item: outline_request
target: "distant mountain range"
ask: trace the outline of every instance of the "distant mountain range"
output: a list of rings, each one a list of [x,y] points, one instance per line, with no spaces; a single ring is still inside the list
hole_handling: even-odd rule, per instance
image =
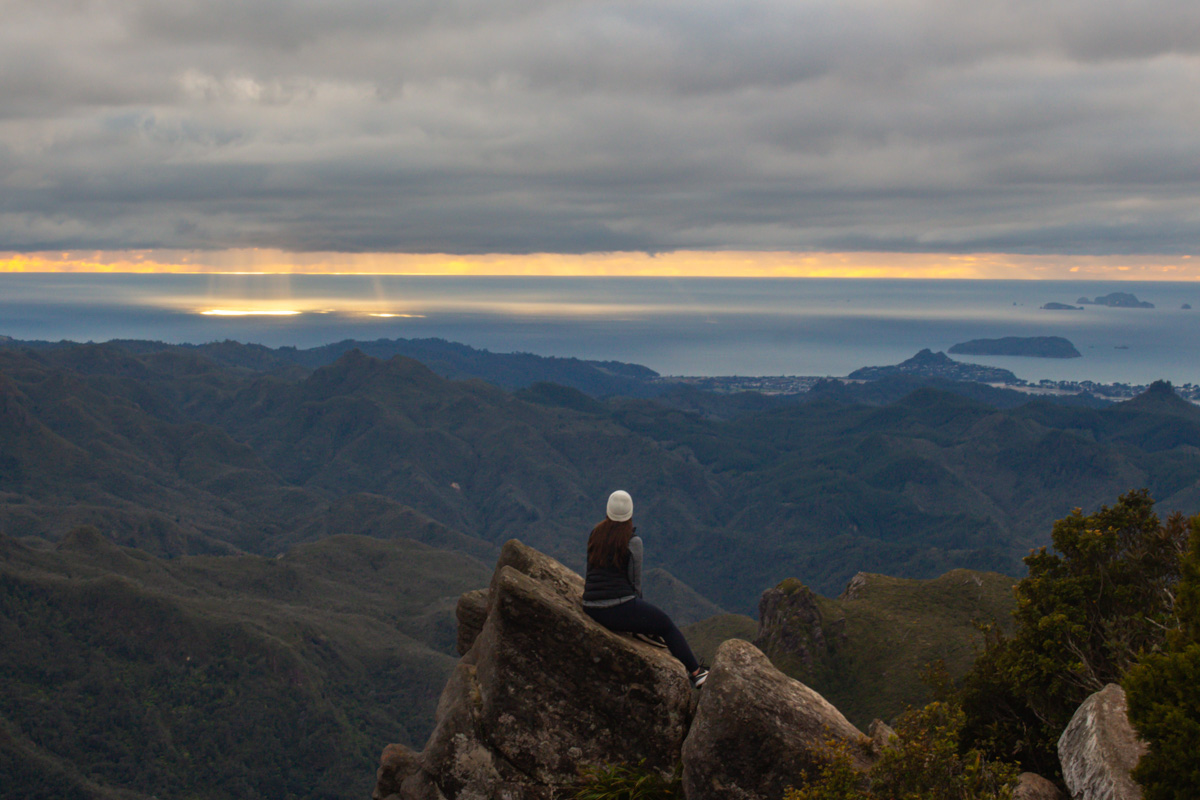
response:
[[[94,524],[113,540],[161,555],[250,552],[270,555],[335,532],[410,538],[488,559],[498,543],[515,535],[577,568],[582,534],[593,525],[607,493],[619,485],[632,489],[655,562],[729,610],[752,608],[762,588],[793,575],[823,592],[834,591],[861,569],[928,578],[957,565],[1016,573],[1020,555],[1072,506],[1103,502],[1134,486],[1147,485],[1168,506],[1200,508],[1200,458],[1187,446],[1200,444],[1200,410],[1161,388],[1136,401],[1099,409],[1061,407],[1002,390],[945,381],[931,389],[902,375],[859,386],[817,385],[802,403],[758,404],[691,391],[693,411],[680,411],[669,398],[595,398],[570,388],[538,384],[515,395],[483,382],[447,381],[411,358],[376,359],[354,349],[316,370],[280,361],[262,348],[226,343],[205,349],[125,343],[0,349],[1,527],[8,535],[56,538],[78,524]]]
[[[536,382],[547,382],[569,386],[597,397],[616,395],[641,397],[659,394],[662,390],[652,382],[659,374],[643,365],[612,361],[594,361],[519,353],[496,353],[441,339],[382,339],[371,341],[352,340],[306,349],[287,346],[277,348],[227,341],[196,345],[136,340],[114,340],[106,344],[135,356],[165,352],[200,355],[220,365],[258,371],[285,372],[296,367],[311,369],[329,365],[351,350],[383,360],[399,355],[419,361],[443,377],[459,380],[478,378],[509,390],[527,387]],[[75,346],[70,342],[27,342],[4,337],[0,345],[42,350]]]

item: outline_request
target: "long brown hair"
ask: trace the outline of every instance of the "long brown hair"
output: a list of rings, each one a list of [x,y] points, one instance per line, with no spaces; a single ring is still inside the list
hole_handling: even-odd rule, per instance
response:
[[[629,555],[629,543],[635,531],[631,520],[617,522],[607,518],[594,527],[589,536],[587,548],[587,567],[613,566],[623,569],[627,566]]]

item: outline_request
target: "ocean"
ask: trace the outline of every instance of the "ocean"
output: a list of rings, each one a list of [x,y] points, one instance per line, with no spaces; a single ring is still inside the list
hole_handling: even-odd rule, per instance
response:
[[[959,360],[1004,367],[1023,379],[1142,383],[1164,378],[1178,384],[1200,382],[1200,284],[1164,282],[800,279],[623,278],[526,278],[399,276],[49,274],[0,274],[0,333],[17,339],[95,341],[123,338],[200,343],[230,339],[267,345],[309,347],[350,339],[438,337],[497,352],[517,352],[641,363],[665,375],[794,375],[843,376],[859,367],[899,363],[924,348],[940,351],[972,338],[1061,335],[1074,343],[1084,357],[1071,360],[956,356]],[[1154,310],[1088,306],[1082,311],[1041,310],[1046,302],[1069,303],[1118,290],[1155,304]]]

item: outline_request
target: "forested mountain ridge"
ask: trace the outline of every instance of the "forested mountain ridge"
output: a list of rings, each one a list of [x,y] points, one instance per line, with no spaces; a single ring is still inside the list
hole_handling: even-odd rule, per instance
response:
[[[0,349],[0,413],[6,441],[0,460],[0,523],[9,535],[57,536],[73,525],[93,522],[118,541],[163,554],[244,551],[271,554],[334,529],[382,536],[401,525],[422,541],[483,556],[514,535],[576,567],[603,498],[616,485],[633,490],[651,559],[729,609],[750,610],[763,588],[793,575],[829,595],[859,570],[929,578],[958,566],[1018,573],[1020,556],[1045,539],[1050,523],[1077,505],[1093,506],[1133,486],[1147,486],[1166,508],[1193,512],[1200,504],[1200,410],[1158,386],[1139,399],[1101,409],[1073,408],[1038,402],[1006,410],[936,389],[919,389],[892,405],[867,406],[821,398],[717,421],[642,398],[571,399],[570,390],[510,393],[480,381],[452,382],[402,356],[380,362],[354,350],[316,371],[235,369],[178,349],[137,354],[106,344],[37,350]]]
[[[134,355],[168,352],[183,356],[200,356],[226,367],[283,372],[314,369],[331,364],[353,349],[383,361],[398,355],[419,361],[443,377],[458,380],[478,378],[510,390],[521,389],[541,380],[569,386],[596,396],[655,396],[665,388],[655,383],[658,373],[642,365],[615,361],[600,361],[537,355],[529,353],[498,353],[436,338],[426,339],[380,339],[369,341],[346,340],[308,349],[286,346],[277,348],[227,341],[194,345],[138,340],[112,340],[108,345]],[[27,342],[0,337],[0,347],[51,350],[74,347],[72,342]]]

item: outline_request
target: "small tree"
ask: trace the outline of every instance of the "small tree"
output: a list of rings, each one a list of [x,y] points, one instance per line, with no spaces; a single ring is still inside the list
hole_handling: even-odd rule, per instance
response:
[[[1145,800],[1191,800],[1200,786],[1200,636],[1200,515],[1191,520],[1190,548],[1182,561],[1176,608],[1179,627],[1168,635],[1168,645],[1164,652],[1146,654],[1126,676],[1125,681],[1130,719],[1140,734],[1149,744],[1149,749],[1132,775],[1143,787]]]
[[[1159,648],[1174,620],[1174,595],[1187,528],[1177,513],[1163,526],[1153,511],[1153,501],[1144,489],[1124,494],[1115,505],[1085,516],[1078,508],[1052,527],[1053,552],[1043,547],[1024,559],[1030,574],[1016,586],[1015,631],[1007,638],[995,625],[986,628],[984,650],[964,680],[963,706],[967,716],[964,732],[967,741],[1045,775],[1058,775],[1057,739],[1084,698],[1111,682],[1117,682],[1143,651]]]

